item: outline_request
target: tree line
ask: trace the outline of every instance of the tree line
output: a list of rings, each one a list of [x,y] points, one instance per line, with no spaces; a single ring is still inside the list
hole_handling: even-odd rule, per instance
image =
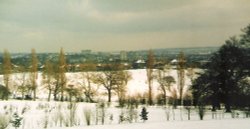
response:
[[[3,65],[2,63],[4,86],[0,87],[5,90],[0,93],[1,100],[2,99],[8,100],[10,94],[13,94],[14,90],[18,91],[22,93],[21,99],[31,99],[36,100],[37,96],[37,91],[38,83],[37,85],[38,73],[38,65],[39,61],[38,61],[35,49],[31,49],[30,59],[29,64],[27,67],[23,66],[16,66],[11,63],[11,57],[9,52],[5,48],[3,56]],[[65,85],[65,74],[66,70],[65,55],[63,49],[64,48],[61,48],[58,61],[52,65],[52,64],[48,59],[44,67],[43,76],[44,78],[53,77],[57,78],[56,86],[54,94],[55,99],[57,99],[57,95],[60,91],[62,93],[61,98],[62,100],[63,98],[63,93]],[[12,72],[14,71],[15,68],[15,72],[19,73],[21,75],[19,76],[14,77],[16,78],[11,77]],[[43,82],[50,83],[50,78]],[[52,87],[48,86],[49,92],[51,92],[51,88]],[[18,83],[14,83],[14,80],[17,80]],[[32,96],[31,98],[31,94],[33,94]],[[49,94],[49,98],[50,100],[50,96]]]
[[[48,59],[42,67],[42,84],[44,88],[48,91],[48,102],[52,99],[53,94],[53,100],[62,101],[66,101],[65,95],[69,95],[69,102],[74,98],[72,97],[82,96],[79,94],[84,94],[88,102],[94,102],[93,96],[95,96],[97,92],[97,88],[95,88],[91,85],[94,83],[98,85],[102,85],[106,90],[108,94],[108,102],[111,102],[111,98],[112,92],[116,92],[118,96],[120,102],[124,101],[125,97],[126,88],[125,87],[131,78],[131,74],[127,71],[126,71],[122,64],[117,63],[113,64],[107,64],[103,70],[95,73],[96,69],[95,64],[88,63],[90,64],[80,66],[82,72],[80,82],[80,88],[76,86],[66,84],[69,80],[66,76],[68,66],[66,62],[65,54],[63,48],[61,48],[57,62],[52,62]],[[15,67],[11,62],[11,58],[10,53],[6,50],[4,50],[2,67],[3,71],[3,77],[4,85],[0,86],[0,97],[4,100],[8,100],[9,96],[15,92],[21,93],[21,97],[18,99],[30,99],[37,100],[38,76],[38,61],[35,49],[32,49],[30,56],[30,63],[28,67],[22,66],[18,66],[15,71],[20,75],[15,77],[16,78],[11,77],[13,71],[13,67]]]
[[[241,31],[244,33],[239,36],[235,36],[225,41],[225,45],[224,43],[217,52],[213,54],[208,63],[204,65],[204,72],[200,73],[199,77],[194,80],[192,88],[193,96],[194,100],[194,104],[199,106],[212,105],[212,110],[221,109],[221,105],[224,105],[226,112],[231,112],[232,107],[235,108],[246,108],[250,109],[250,101],[249,103],[250,95],[250,77],[249,79],[250,71],[250,25],[249,25]]]
[[[67,83],[71,80],[66,77],[67,69],[67,64],[64,52],[61,47],[57,62],[51,62],[48,58],[42,67],[42,86],[48,94],[47,100],[50,101],[51,99],[59,101],[78,99],[77,97],[84,95],[87,102],[94,102],[94,98],[97,94],[97,91],[101,85],[106,91],[108,99],[107,98],[108,102],[111,102],[112,94],[117,94],[119,104],[122,106],[127,99],[128,99],[126,95],[127,91],[127,86],[128,82],[133,78],[130,72],[126,70],[125,66],[118,62],[107,64],[104,65],[102,70],[97,71],[96,64],[89,63],[80,66],[81,71],[78,86],[72,85]],[[11,78],[11,76],[14,67],[11,62],[11,58],[9,53],[6,49],[4,52],[3,59],[3,70],[4,86],[0,86],[6,90],[1,90],[1,99],[8,100],[10,94],[22,93],[20,94],[22,95],[17,97],[20,99],[30,99],[37,100],[38,80],[38,65],[39,61],[36,54],[35,49],[31,49],[30,62],[28,67],[22,66],[18,66],[15,71],[20,75]],[[171,69],[170,67],[166,68],[161,67],[156,70],[155,65],[156,60],[155,60],[153,51],[149,49],[147,64],[146,73],[148,88],[149,89],[147,93],[144,97],[144,103],[148,103],[149,105],[153,105],[154,103],[153,91],[152,90],[154,86],[153,81],[156,80],[161,84],[161,89],[163,94],[160,99],[163,99],[163,103],[167,103],[166,99],[167,95],[166,92],[171,89],[172,84],[175,83],[175,79],[169,73],[167,77],[165,72]],[[182,90],[185,85],[181,83],[180,90]],[[181,58],[185,58],[182,52]],[[93,86],[94,83],[97,87]],[[185,68],[179,68],[182,70]],[[175,91],[177,95],[177,91],[175,90]],[[155,72],[158,71],[158,74]],[[64,96],[67,95],[67,98]]]

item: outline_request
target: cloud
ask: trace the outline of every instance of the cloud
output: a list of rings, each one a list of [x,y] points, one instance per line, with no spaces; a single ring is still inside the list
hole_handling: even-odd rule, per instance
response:
[[[221,1],[213,0],[180,0],[176,1],[168,0],[81,0],[34,0],[27,0],[23,1],[17,0],[0,0],[0,45],[15,50],[14,46],[18,43],[24,43],[17,48],[26,47],[36,47],[44,51],[48,50],[52,51],[60,47],[66,47],[73,51],[88,48],[99,50],[103,49],[107,50],[129,49],[140,49],[160,47],[201,46],[220,45],[230,36],[240,33],[240,29],[249,24],[250,18],[248,12],[250,12],[250,2],[247,0],[219,0]],[[27,49],[23,48],[24,52]]]

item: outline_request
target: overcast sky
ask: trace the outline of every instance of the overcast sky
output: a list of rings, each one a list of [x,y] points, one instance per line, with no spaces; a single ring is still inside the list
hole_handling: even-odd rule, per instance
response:
[[[57,52],[62,47],[69,52],[79,52],[80,50],[89,49],[96,51],[132,50],[161,48],[188,47],[219,46],[223,44],[225,40],[232,36],[240,34],[240,30],[250,24],[250,0],[0,0],[0,48],[7,49],[11,52],[30,52],[31,48],[35,48],[37,52]]]

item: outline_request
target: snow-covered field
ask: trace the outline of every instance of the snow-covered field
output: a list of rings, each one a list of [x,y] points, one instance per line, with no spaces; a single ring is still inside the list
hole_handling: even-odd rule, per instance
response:
[[[128,70],[128,72],[132,75],[132,79],[128,82],[127,87],[127,94],[128,96],[132,96],[137,94],[141,94],[141,95],[148,92],[148,86],[147,81],[146,70],[144,69],[139,69],[135,70]],[[11,75],[10,86],[12,90],[13,88],[16,97],[17,96],[21,96],[20,92],[17,92],[17,87],[21,85],[22,83],[27,84],[30,82],[29,75],[27,72],[26,74],[20,73],[15,73]],[[67,85],[72,85],[76,87],[80,87],[83,85],[84,81],[84,77],[83,73],[79,72],[75,72],[77,73],[66,73],[67,81]],[[37,84],[38,85],[37,90],[37,97],[41,99],[44,99],[48,97],[47,95],[48,91],[45,87],[43,83],[43,80],[42,73],[38,73]],[[159,89],[159,85],[156,79],[153,80],[153,85],[152,89],[154,98],[158,93],[160,93]],[[177,70],[173,69],[169,71],[169,75],[173,76],[175,79],[176,83],[172,85],[173,87],[177,89],[177,81],[178,83]],[[185,84],[184,91],[185,93],[191,83],[190,79],[186,74],[185,79]],[[99,86],[99,92],[102,93],[107,91],[101,86]],[[0,84],[4,84],[3,81],[3,77],[4,76],[0,75]],[[106,99],[106,97],[100,96],[100,97],[96,99]],[[91,84],[93,88],[94,86],[95,88],[96,84]],[[114,97],[113,95],[113,99],[116,99],[115,95]],[[155,70],[155,77],[157,73]],[[25,82],[23,78],[23,76],[25,78]]]
[[[191,120],[188,120],[188,116],[187,111],[184,107],[182,110],[182,116],[180,113],[180,109],[175,109],[169,108],[169,110],[165,108],[156,106],[146,107],[148,112],[148,120],[144,122],[140,119],[140,113],[143,106],[142,105],[137,108],[134,108],[133,111],[134,116],[132,121],[124,120],[123,122],[119,122],[120,116],[122,113],[125,118],[130,116],[130,108],[119,108],[115,107],[115,104],[110,105],[110,107],[106,106],[104,110],[105,115],[103,117],[104,122],[102,125],[101,108],[97,108],[96,104],[84,103],[77,103],[73,109],[74,110],[69,109],[70,104],[66,102],[62,102],[26,101],[16,101],[12,100],[10,101],[0,101],[0,114],[13,114],[13,112],[18,112],[19,116],[23,118],[20,129],[41,129],[45,128],[52,129],[64,129],[62,128],[77,129],[85,128],[94,129],[108,129],[112,128],[117,129],[136,129],[140,128],[145,129],[151,129],[155,128],[160,129],[164,128],[169,129],[238,129],[249,129],[250,125],[250,118],[246,118],[244,112],[237,111],[239,114],[233,118],[231,113],[224,113],[224,111],[217,111],[216,115],[212,120],[212,113],[210,110],[206,110],[204,120],[199,120],[198,113],[196,109],[191,109]],[[86,122],[85,111],[91,111],[90,122],[90,126],[87,126]],[[170,111],[170,118],[168,122],[166,115],[166,111]],[[9,129],[14,129],[10,123],[9,125]],[[98,115],[95,113],[98,111]],[[72,125],[72,127],[68,127]]]
[[[42,77],[40,72],[37,82],[38,86],[38,101],[20,101],[16,100],[0,101],[0,125],[3,118],[14,120],[11,115],[16,112],[23,118],[21,122],[20,129],[41,129],[45,128],[52,129],[60,129],[64,128],[75,129],[80,129],[84,128],[89,129],[140,129],[180,129],[250,129],[250,119],[246,117],[245,113],[238,110],[232,119],[232,114],[226,113],[222,110],[217,111],[216,113],[212,113],[209,109],[206,110],[204,120],[200,121],[197,109],[193,108],[191,110],[190,116],[191,120],[188,120],[188,113],[185,107],[176,109],[172,109],[172,107],[167,107],[139,105],[138,107],[130,108],[125,107],[123,108],[118,108],[116,102],[114,102],[109,105],[105,103],[105,108],[101,108],[100,104],[92,103],[87,103],[79,102],[81,103],[56,102],[52,101],[48,102],[44,100],[47,96],[47,92],[42,85]],[[128,82],[127,89],[127,95],[134,95],[139,93],[142,94],[146,92],[148,87],[146,79],[146,70],[142,69],[140,70],[129,70],[133,79]],[[67,73],[68,84],[77,85],[82,81],[80,81],[82,74],[80,73]],[[12,85],[14,89],[21,83],[21,73],[12,75]],[[148,120],[144,122],[141,120],[140,115],[142,107],[146,107],[148,114]],[[153,83],[153,90],[155,96],[158,92],[159,93],[156,79]],[[171,70],[170,73],[177,81],[177,74],[176,70]],[[87,113],[89,113],[90,122],[90,126],[87,126],[86,117]],[[186,75],[186,90],[190,84],[190,79]],[[10,123],[7,129],[14,129]],[[0,83],[3,83],[2,76],[0,76]],[[169,120],[167,120],[167,112],[169,112]],[[100,96],[104,101],[107,97]],[[172,86],[177,88],[177,83]],[[124,119],[121,123],[121,115]],[[115,100],[115,95],[113,95],[113,100]],[[102,88],[98,89],[103,92]]]
[[[152,123],[150,122],[142,123],[128,124],[110,125],[101,125],[95,126],[81,127],[77,127],[67,128],[70,129],[83,129],[81,128],[88,129],[131,129],[249,129],[250,127],[250,119],[236,119],[232,120],[218,120],[200,121],[182,121],[164,122],[156,122]],[[62,129],[60,128],[52,128],[55,129]]]

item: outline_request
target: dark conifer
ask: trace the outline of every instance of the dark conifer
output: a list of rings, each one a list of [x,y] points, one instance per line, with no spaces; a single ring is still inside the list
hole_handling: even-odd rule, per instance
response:
[[[19,128],[21,126],[21,122],[23,118],[21,117],[16,113],[14,113],[13,116],[13,120],[9,121],[11,122],[13,127],[15,127],[15,129]]]
[[[147,119],[148,121],[148,113],[145,107],[143,107],[140,115],[141,117],[141,121],[142,119],[144,123]]]

